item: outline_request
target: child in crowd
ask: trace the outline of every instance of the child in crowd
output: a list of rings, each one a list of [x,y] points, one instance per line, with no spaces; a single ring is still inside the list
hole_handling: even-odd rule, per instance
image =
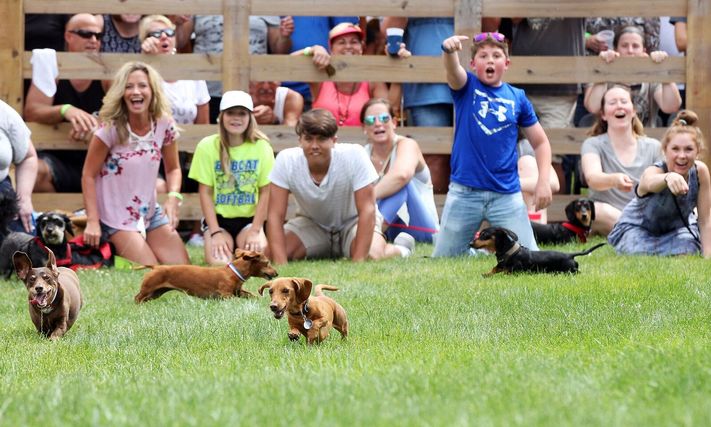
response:
[[[87,224],[84,234],[85,243],[98,248],[101,239],[109,239],[114,245],[118,255],[143,265],[168,264],[189,264],[188,254],[177,231],[181,178],[176,140],[178,135],[167,100],[162,89],[162,78],[155,69],[141,62],[129,62],[120,68],[105,98],[99,114],[101,126],[91,139],[82,173],[82,187],[87,216]],[[165,166],[168,197],[163,208],[156,201],[156,184],[161,158]],[[145,238],[141,235],[145,228]]]
[[[624,209],[619,220],[608,236],[608,240],[618,253],[627,254],[670,255],[695,254],[701,252],[705,258],[711,258],[711,222],[709,218],[711,211],[711,181],[707,165],[696,159],[703,148],[703,137],[701,131],[696,125],[698,118],[695,113],[687,110],[681,111],[662,139],[662,147],[664,159],[647,168],[635,189],[636,196]],[[695,208],[699,215],[694,213]]]
[[[203,224],[205,259],[208,264],[227,264],[232,258],[235,247],[248,250],[263,251],[267,248],[267,240],[263,229],[266,218],[269,199],[268,177],[274,162],[274,152],[266,136],[259,129],[253,112],[254,108],[251,96],[244,91],[227,91],[221,98],[218,121],[219,133],[204,138],[197,145],[188,176],[199,183],[199,198],[204,217]]]
[[[551,167],[551,149],[548,139],[523,91],[503,82],[503,75],[509,65],[508,48],[503,34],[486,32],[476,35],[473,41],[471,67],[475,73],[468,72],[461,66],[457,52],[463,49],[463,42],[468,36],[456,35],[446,39],[441,45],[447,80],[455,103],[456,124],[451,160],[451,181],[442,215],[440,232],[436,236],[433,256],[455,256],[467,253],[469,241],[485,219],[493,226],[505,227],[516,233],[522,245],[533,250],[538,250],[529,221],[527,207],[522,196],[517,167],[517,152],[518,130],[520,126],[534,150],[539,173],[534,193],[535,209],[543,209],[551,203],[552,195],[549,179]]]

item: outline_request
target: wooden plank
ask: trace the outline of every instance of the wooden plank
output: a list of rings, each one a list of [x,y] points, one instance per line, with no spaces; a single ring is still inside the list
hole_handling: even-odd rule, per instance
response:
[[[0,15],[3,21],[2,30],[0,34],[0,98],[17,111],[22,113],[23,95],[23,82],[21,78],[23,66],[24,36],[24,19],[21,0],[3,0],[0,4]]]
[[[686,54],[687,66],[686,106],[697,113],[700,119],[699,124],[705,136],[707,147],[704,158],[707,164],[711,161],[711,154],[708,149],[711,138],[711,86],[708,82],[711,82],[711,28],[709,24],[711,17],[711,3],[707,1],[701,1],[689,0],[689,8],[687,20],[687,35],[688,41]]]
[[[483,17],[513,17],[517,16],[538,17],[577,17],[616,16],[642,16],[647,17],[670,16],[685,16],[687,11],[687,0],[606,0],[602,2],[585,2],[578,0],[539,0],[533,1],[511,0],[482,0]],[[253,0],[252,11],[253,15],[376,16],[445,17],[454,15],[454,0],[379,0],[375,2],[346,2],[339,0]],[[222,14],[222,0],[124,0],[120,2],[110,1],[76,0],[26,0],[25,13],[74,13],[85,12],[109,14],[114,13],[130,13],[151,14],[156,13],[187,14]]]
[[[611,64],[606,64],[596,57],[561,57],[521,56],[512,58],[512,63],[504,79],[512,84],[529,83],[580,83],[609,81],[634,83],[643,82],[686,82],[686,65],[684,57],[671,57],[659,65],[646,58],[620,58]],[[141,55],[125,54],[92,54],[57,52],[60,78],[111,79],[118,68],[127,61],[140,60],[155,66],[166,79],[189,79],[222,80],[222,54]],[[330,79],[336,81],[379,81],[385,78],[392,82],[446,82],[441,58],[421,56],[400,60],[382,56],[339,56],[332,59],[336,74]],[[322,81],[329,80],[329,76],[315,68],[309,58],[301,56],[279,55],[252,55],[248,57],[251,63],[250,78],[254,80],[269,80]],[[31,52],[24,52],[23,76],[31,79]],[[235,71],[242,79],[247,67],[237,66],[245,60],[236,61],[233,55],[230,59]]]
[[[224,51],[231,54],[222,56],[223,76],[222,75],[223,91],[234,90],[249,91],[250,69],[251,57],[249,53],[249,39],[250,35],[249,20],[252,2],[248,0],[225,0],[223,9],[224,23],[223,29],[224,33],[223,42]]]
[[[425,127],[402,127],[397,130],[399,134],[411,137],[418,142],[423,152],[427,154],[450,154],[453,137],[453,129],[448,127],[431,128]],[[34,144],[39,149],[72,149],[85,148],[67,140],[67,136],[70,126],[67,122],[56,126],[33,123],[29,123]],[[570,128],[552,129],[545,129],[550,141],[554,154],[580,154],[580,144],[587,138],[588,129],[580,128]],[[218,128],[214,125],[183,125],[179,141],[180,151],[194,152],[197,143],[206,136],[216,133]],[[290,126],[260,126],[270,139],[272,146],[276,152],[298,145],[298,138]],[[339,141],[349,143],[365,143],[361,127],[345,127],[338,130]],[[661,138],[666,128],[651,128],[646,130],[647,135],[657,139]]]

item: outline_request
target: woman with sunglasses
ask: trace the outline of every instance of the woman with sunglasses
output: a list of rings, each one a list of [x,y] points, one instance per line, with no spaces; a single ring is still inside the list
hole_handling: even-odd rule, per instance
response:
[[[360,117],[368,141],[365,147],[379,176],[375,189],[375,194],[378,206],[387,227],[386,235],[390,241],[401,232],[408,233],[418,241],[432,243],[433,235],[440,227],[434,197],[430,171],[417,142],[412,139],[395,134],[396,123],[393,119],[393,110],[387,99],[375,98],[368,101],[361,110]]]
[[[314,109],[319,108],[328,110],[333,114],[337,121],[338,126],[360,126],[362,123],[360,119],[360,112],[364,104],[371,98],[386,98],[388,94],[387,86],[381,82],[343,82],[326,81],[310,84]],[[329,33],[329,47],[332,55],[363,55],[364,34],[358,25],[346,22],[334,26]],[[332,75],[331,55],[323,46],[315,45],[292,53],[292,55],[298,55],[313,56],[313,63],[319,69]]]

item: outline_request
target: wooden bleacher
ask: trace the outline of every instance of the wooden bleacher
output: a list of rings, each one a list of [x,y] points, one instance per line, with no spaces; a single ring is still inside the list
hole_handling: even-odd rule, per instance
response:
[[[334,15],[430,17],[453,17],[457,34],[472,34],[480,31],[482,17],[594,17],[604,13],[610,16],[686,16],[688,21],[687,57],[669,59],[661,64],[654,64],[646,58],[621,58],[612,64],[605,64],[596,57],[514,57],[505,79],[512,83],[577,83],[607,81],[632,82],[654,81],[687,83],[687,106],[700,114],[703,131],[711,136],[711,66],[711,0],[592,0],[586,3],[575,0],[425,0],[362,0],[358,2],[330,0],[130,0],[119,2],[100,2],[85,0],[5,0],[0,3],[0,13],[5,18],[0,33],[0,98],[22,112],[23,92],[22,79],[31,77],[30,53],[24,50],[24,15],[28,13],[123,13],[220,14],[224,16],[224,51],[231,54],[194,54],[164,55],[58,53],[59,78],[110,79],[119,66],[130,60],[141,60],[154,65],[167,79],[191,79],[222,80],[225,89],[246,89],[250,80],[284,80],[321,81],[330,78],[314,68],[309,58],[284,55],[250,55],[248,43],[249,15]],[[334,57],[336,73],[331,79],[341,81],[444,82],[444,71],[439,57],[414,57],[402,60],[382,56]],[[398,132],[416,138],[425,153],[438,154],[451,152],[452,128],[423,128],[405,127]],[[68,149],[77,147],[66,142],[68,123],[52,126],[30,123],[35,145],[40,149]],[[555,154],[578,154],[585,135],[585,129],[546,129]],[[71,210],[82,205],[80,194],[34,194],[33,200],[37,210],[59,208]],[[179,142],[182,151],[191,152],[201,138],[216,131],[213,125],[186,126]],[[263,126],[276,151],[297,144],[292,128],[281,126]],[[181,218],[195,219],[201,216],[197,195],[188,194],[181,210]],[[574,196],[556,195],[548,214],[551,220],[562,219],[562,207]],[[363,142],[362,130],[344,128],[339,133],[340,140],[346,142]],[[659,137],[664,129],[649,129],[650,136]],[[463,65],[468,66],[469,57],[462,55]],[[437,196],[440,207],[444,197]]]

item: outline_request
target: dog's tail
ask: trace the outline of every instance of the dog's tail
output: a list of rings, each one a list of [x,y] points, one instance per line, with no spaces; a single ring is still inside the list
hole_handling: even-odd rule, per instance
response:
[[[571,254],[571,257],[574,258],[578,256],[587,255],[594,251],[595,250],[605,245],[607,243],[600,243],[584,251]]]
[[[315,287],[315,295],[318,296],[322,296],[324,295],[322,291],[322,290],[337,291],[340,289],[334,286],[320,284]]]

